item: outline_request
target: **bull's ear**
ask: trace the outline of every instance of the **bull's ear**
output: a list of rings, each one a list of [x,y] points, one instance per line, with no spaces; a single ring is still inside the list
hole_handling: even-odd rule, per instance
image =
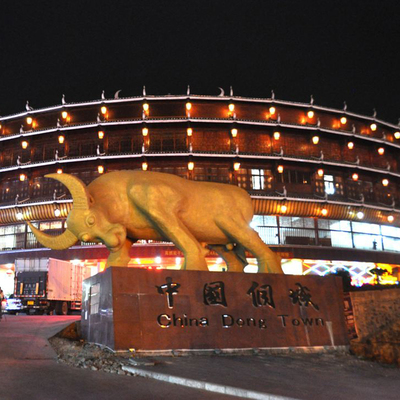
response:
[[[94,226],[96,222],[96,218],[94,214],[92,213],[91,213],[85,218],[85,222],[88,227],[90,227]]]

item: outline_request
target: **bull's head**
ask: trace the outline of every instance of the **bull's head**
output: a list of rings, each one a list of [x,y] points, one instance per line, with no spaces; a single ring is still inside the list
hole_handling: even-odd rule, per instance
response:
[[[78,241],[104,243],[111,252],[116,252],[122,247],[126,239],[126,229],[120,224],[110,223],[102,211],[95,207],[94,200],[89,194],[85,185],[80,179],[68,174],[48,174],[46,177],[55,179],[64,184],[69,190],[73,198],[73,207],[67,218],[67,229],[60,235],[55,237],[44,233],[36,228],[28,222],[29,226],[39,242],[46,247],[56,250],[61,250],[66,249],[73,245]]]

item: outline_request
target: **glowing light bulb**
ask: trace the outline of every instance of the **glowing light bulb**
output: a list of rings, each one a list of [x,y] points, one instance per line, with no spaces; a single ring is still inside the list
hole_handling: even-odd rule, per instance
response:
[[[357,215],[356,213],[358,219],[363,219],[364,217],[364,213],[360,211],[358,213],[357,211]]]
[[[55,217],[59,217],[61,214],[61,213],[60,209],[56,208],[54,211],[54,213]]]
[[[104,166],[100,165],[99,165],[97,169],[98,169],[98,173],[101,174],[105,173],[104,172]]]
[[[240,162],[235,162],[233,166],[235,171],[238,171],[240,168],[240,164],[241,166]]]
[[[357,181],[359,177],[357,173],[353,173],[352,176],[353,181]]]
[[[340,123],[343,125],[345,125],[347,122],[347,118],[345,117],[341,117],[340,119]]]
[[[283,173],[284,167],[281,165],[280,164],[277,168],[278,173]]]
[[[59,135],[58,138],[58,142],[61,144],[63,144],[65,140],[65,137],[63,135]]]
[[[228,108],[230,112],[233,112],[235,108],[235,105],[231,103],[232,104],[229,104]]]
[[[314,145],[315,143],[315,145],[319,143],[319,136],[313,136],[312,141]]]
[[[324,170],[322,169],[318,169],[317,173],[318,175],[318,176],[322,177],[324,174]]]
[[[377,127],[378,126],[374,123],[373,122],[370,126],[371,131],[376,131]]]
[[[187,136],[190,136],[188,137],[192,136],[193,132],[193,129],[189,127],[188,129],[187,127]]]
[[[325,208],[321,210],[321,214],[324,216],[326,216],[328,214],[328,210]]]
[[[275,131],[277,132],[274,132],[273,136],[275,140],[279,140],[280,139],[280,135],[281,135],[279,131]]]
[[[67,119],[68,115],[68,112],[64,111],[61,113],[61,115],[63,119]]]
[[[148,103],[144,103],[143,106],[143,110],[146,112],[150,111],[149,110],[149,104]]]
[[[394,134],[394,136],[396,139],[400,139],[400,132],[398,131],[397,130]]]
[[[354,147],[354,142],[348,142],[348,144],[347,145],[350,150],[352,150]]]
[[[28,147],[28,142],[26,141],[22,141],[21,144],[22,148],[25,149]]]
[[[188,164],[188,170],[191,171],[194,169],[194,162],[190,161]]]
[[[385,187],[389,185],[389,180],[385,178],[382,180],[382,185],[385,186]]]
[[[57,170],[57,174],[62,174],[63,172],[64,171],[60,168],[58,169]]]
[[[142,161],[142,169],[143,171],[147,171],[148,169],[148,163],[144,161],[143,163]]]
[[[389,215],[387,218],[388,222],[392,223],[394,220],[394,219],[393,215]]]
[[[33,123],[33,119],[31,117],[27,117],[26,120],[27,124],[30,125]]]
[[[22,173],[22,174],[19,175],[19,179],[21,182],[25,181],[27,177],[26,176],[26,175]]]
[[[189,101],[187,104],[186,102],[186,110],[190,111],[192,107],[192,105]]]
[[[143,136],[147,136],[149,131],[147,127],[144,127],[142,130],[142,134]]]
[[[105,115],[106,113],[107,115],[107,107],[103,106],[101,108],[101,114]]]
[[[22,220],[23,218],[23,216],[22,211],[21,213],[20,211],[16,213],[16,216],[17,220]]]
[[[287,209],[287,206],[286,205],[282,205],[280,209],[282,213],[286,213]]]
[[[310,110],[309,112],[308,110],[307,117],[310,119],[314,118],[314,112]]]
[[[237,136],[238,132],[239,131],[235,128],[231,129],[232,138],[233,136],[235,138]]]
[[[270,107],[269,110],[270,115],[274,115],[276,112],[276,108],[274,107]]]
[[[379,155],[383,155],[385,153],[385,149],[382,147],[381,146],[378,150]]]
[[[103,139],[105,134],[104,131],[98,131],[98,137],[99,139]]]

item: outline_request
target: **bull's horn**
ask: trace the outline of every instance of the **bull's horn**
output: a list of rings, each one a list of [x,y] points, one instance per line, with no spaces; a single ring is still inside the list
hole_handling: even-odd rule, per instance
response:
[[[41,231],[36,228],[29,222],[27,222],[29,226],[33,233],[36,237],[39,242],[46,247],[56,250],[62,250],[66,249],[70,247],[76,243],[78,239],[72,232],[67,229],[60,235],[56,236],[52,236],[45,233]]]
[[[48,174],[44,176],[50,178],[57,180],[62,183],[67,187],[71,194],[73,198],[73,208],[76,209],[85,210],[89,209],[89,197],[87,193],[86,186],[81,180],[76,177],[72,175],[66,174],[60,174],[55,173],[51,174]]]

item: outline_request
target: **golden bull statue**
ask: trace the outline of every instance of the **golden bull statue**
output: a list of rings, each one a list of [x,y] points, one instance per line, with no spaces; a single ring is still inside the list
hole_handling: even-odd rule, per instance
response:
[[[78,241],[104,243],[110,252],[106,266],[127,266],[130,259],[129,252],[132,244],[139,239],[170,241],[183,253],[185,261],[182,269],[201,270],[208,270],[205,257],[208,252],[207,247],[214,250],[226,261],[229,271],[242,271],[246,263],[245,249],[257,257],[259,272],[282,273],[279,257],[265,245],[258,235],[249,225],[253,216],[253,208],[250,196],[244,190],[232,185],[218,183],[190,181],[170,174],[136,170],[111,172],[103,175],[87,186],[80,179],[68,174],[50,174],[45,176],[62,182],[69,190],[73,198],[73,207],[67,218],[67,228],[64,233],[56,237],[45,234],[28,223],[37,240],[47,247],[58,250],[65,249],[73,245]]]

